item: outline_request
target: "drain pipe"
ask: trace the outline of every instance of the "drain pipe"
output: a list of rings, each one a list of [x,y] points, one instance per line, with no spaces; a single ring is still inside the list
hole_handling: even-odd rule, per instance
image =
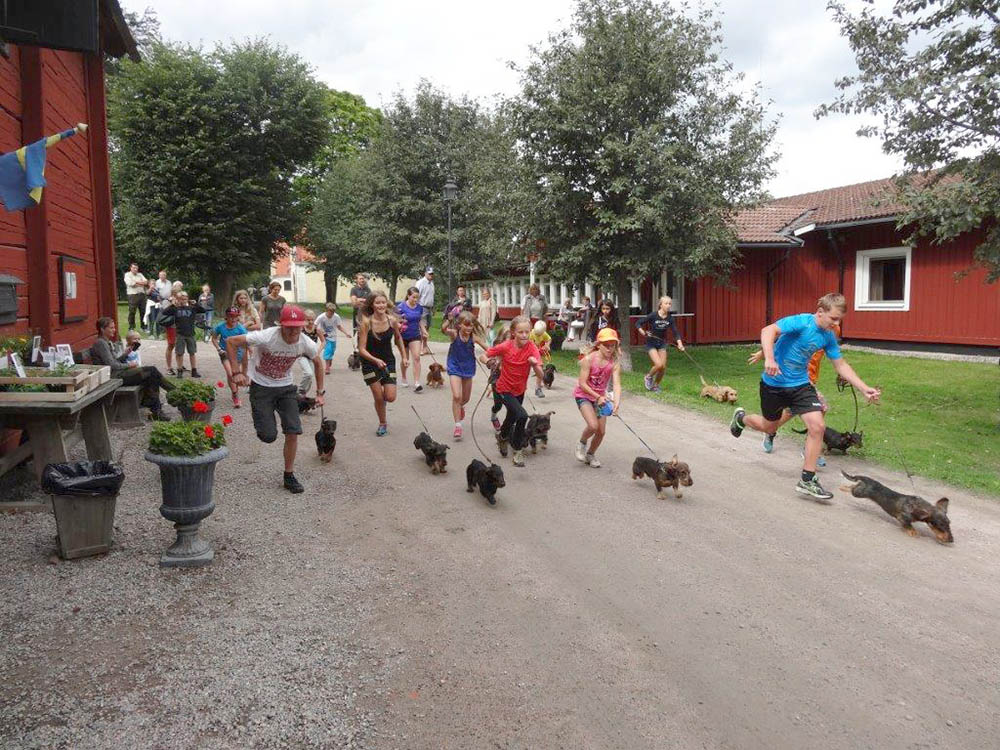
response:
[[[773,275],[782,264],[787,261],[792,248],[787,248],[782,255],[766,272],[766,316],[765,325],[769,325],[774,319],[774,308]]]
[[[836,253],[838,262],[838,293],[844,295],[844,283],[846,267],[846,261],[844,254],[840,245],[831,229],[827,229],[826,234],[829,245],[833,248]],[[844,330],[845,322],[843,319],[840,324],[841,330],[841,340],[844,336]]]

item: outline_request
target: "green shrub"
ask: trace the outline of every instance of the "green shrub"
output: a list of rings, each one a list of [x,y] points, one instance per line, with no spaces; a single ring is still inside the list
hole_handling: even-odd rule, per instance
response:
[[[225,445],[225,428],[221,423],[209,424],[198,422],[175,421],[177,422],[158,422],[153,425],[150,435],[149,449],[152,453],[170,456],[199,456]]]
[[[29,365],[32,347],[32,339],[28,336],[0,336],[0,352],[5,352],[10,351],[18,354],[22,362],[25,366]]]
[[[194,380],[183,380],[175,383],[176,387],[167,393],[167,402],[172,406],[176,407],[183,406],[190,407],[198,400],[210,405],[215,399],[215,390],[212,385]]]

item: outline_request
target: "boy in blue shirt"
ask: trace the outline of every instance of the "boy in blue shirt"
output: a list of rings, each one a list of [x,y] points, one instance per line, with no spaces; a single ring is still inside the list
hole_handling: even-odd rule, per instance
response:
[[[765,364],[760,387],[761,415],[746,415],[744,408],[736,408],[730,426],[731,435],[738,438],[746,427],[768,434],[774,434],[783,423],[798,415],[806,425],[807,433],[803,470],[795,491],[826,501],[834,496],[822,488],[815,476],[817,461],[821,451],[825,424],[822,402],[810,381],[807,368],[812,355],[821,349],[825,351],[838,375],[858,389],[869,402],[877,402],[880,395],[878,389],[868,386],[843,359],[833,329],[841,323],[846,311],[846,301],[842,294],[831,293],[819,298],[817,312],[787,316],[761,330],[761,341]]]
[[[247,329],[239,322],[240,310],[236,307],[229,307],[225,313],[225,320],[217,324],[212,331],[212,341],[217,347],[220,359],[226,372],[228,384],[232,393],[233,408],[240,408],[241,404],[238,393],[238,387],[234,381],[232,367],[229,361],[226,350],[226,340],[231,336],[247,334]],[[237,351],[237,361],[240,366],[241,372],[245,374],[247,369],[247,359],[244,355],[244,350],[241,346]]]

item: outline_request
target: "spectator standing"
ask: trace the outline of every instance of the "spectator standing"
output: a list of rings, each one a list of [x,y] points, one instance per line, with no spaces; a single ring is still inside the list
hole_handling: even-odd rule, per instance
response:
[[[202,288],[202,292],[198,299],[198,304],[205,310],[203,323],[205,332],[204,339],[206,342],[210,340],[213,322],[214,306],[214,297],[209,284],[204,284]]]
[[[477,320],[485,332],[487,344],[491,346],[493,344],[494,334],[493,327],[497,314],[497,305],[495,300],[493,299],[491,289],[487,287],[482,290],[482,295],[479,306],[477,316]]]
[[[191,364],[191,376],[195,378],[202,377],[197,369],[196,358],[197,346],[195,324],[196,316],[205,312],[200,304],[190,305],[188,294],[182,290],[174,296],[174,304],[165,311],[164,315],[173,322],[174,332],[174,349],[177,355],[177,376],[181,377],[184,371],[183,364],[183,355],[187,351]]]
[[[139,271],[139,265],[133,262],[123,276],[126,287],[126,292],[128,303],[128,326],[130,331],[135,329],[135,319],[137,309],[139,314],[139,326],[142,330],[142,316],[145,312],[146,296],[147,287],[149,283],[145,276]]]
[[[150,287],[150,296],[155,298],[157,305],[156,309],[150,311],[150,330],[154,338],[159,338],[164,328],[159,324],[159,319],[163,311],[170,303],[169,299],[172,292],[172,284],[167,278],[167,272],[164,270],[159,270],[157,281],[154,281]]]
[[[298,406],[297,388],[293,381],[292,368],[301,355],[313,360],[316,383],[316,406],[323,406],[325,393],[323,367],[316,344],[301,333],[306,320],[304,312],[298,306],[288,305],[281,310],[278,326],[227,338],[225,346],[236,386],[249,385],[249,395],[254,426],[259,439],[265,443],[273,443],[277,437],[276,412],[280,418],[284,441],[284,466],[283,487],[293,493],[301,493],[305,488],[294,475],[294,465],[297,449],[297,441],[302,429]],[[239,372],[237,354],[239,347],[251,346],[250,375]]]
[[[164,326],[167,345],[166,350],[166,362],[169,375],[174,376],[178,374],[173,368],[173,355],[176,342],[177,331],[175,321],[172,315],[168,315],[168,310],[174,306],[179,295],[183,290],[183,284],[179,281],[174,281],[171,286],[171,290],[161,310],[160,318],[162,327]]]
[[[352,320],[352,328],[356,335],[359,325],[359,311],[363,313],[367,301],[372,295],[372,291],[368,284],[368,280],[366,275],[362,273],[358,273],[355,278],[355,285],[350,291],[350,298],[353,309]]]
[[[260,316],[257,310],[253,305],[251,299],[250,292],[246,290],[238,290],[234,296],[232,306],[239,310],[239,323],[245,327],[248,332],[261,329],[261,321]]]
[[[531,284],[529,288],[529,292],[525,297],[522,303],[521,313],[523,317],[528,317],[532,325],[539,319],[544,319],[548,310],[548,306],[545,296],[541,294],[538,284]]]
[[[424,327],[428,332],[431,328],[433,315],[433,309],[435,292],[434,283],[434,270],[432,266],[427,266],[423,277],[416,282],[415,286],[419,293],[418,303],[423,307],[424,315]],[[425,342],[422,348],[422,355],[430,354],[430,351]]]
[[[459,285],[456,289],[456,297],[450,301],[446,309],[446,316],[453,319],[458,317],[459,314],[466,311],[472,312],[472,301],[468,298],[465,286]]]
[[[259,311],[263,328],[265,329],[277,326],[279,323],[281,312],[286,303],[285,298],[280,294],[281,290],[281,283],[277,281],[272,281],[268,286],[268,292],[260,302]]]

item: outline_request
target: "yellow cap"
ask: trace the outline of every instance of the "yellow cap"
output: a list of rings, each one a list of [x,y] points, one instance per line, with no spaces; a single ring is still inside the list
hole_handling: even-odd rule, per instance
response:
[[[596,339],[597,343],[601,343],[611,341],[620,342],[619,336],[617,331],[610,327],[606,327],[598,332]]]

